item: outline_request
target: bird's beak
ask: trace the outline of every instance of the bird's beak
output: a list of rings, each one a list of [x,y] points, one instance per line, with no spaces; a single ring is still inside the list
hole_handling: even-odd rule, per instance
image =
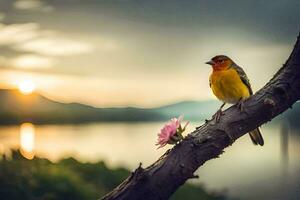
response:
[[[207,62],[204,63],[210,65],[214,65],[215,63],[215,62],[211,60]]]

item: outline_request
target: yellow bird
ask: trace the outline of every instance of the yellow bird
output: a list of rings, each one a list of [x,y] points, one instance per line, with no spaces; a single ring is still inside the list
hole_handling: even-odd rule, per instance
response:
[[[236,64],[228,57],[224,55],[217,55],[207,62],[205,63],[212,66],[213,70],[210,76],[209,81],[210,86],[214,94],[217,98],[223,102],[222,106],[220,108],[214,116],[217,122],[218,122],[222,113],[222,109],[226,103],[235,104],[242,110],[243,110],[242,104],[244,100],[248,98],[249,96],[253,94],[249,80],[246,74],[243,69]],[[249,134],[252,141],[255,145],[260,144],[258,145],[264,146],[264,141],[259,129],[258,127],[249,133]]]

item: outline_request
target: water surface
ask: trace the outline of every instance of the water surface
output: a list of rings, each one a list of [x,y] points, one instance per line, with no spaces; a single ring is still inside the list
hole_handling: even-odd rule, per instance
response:
[[[35,156],[45,157],[53,161],[66,157],[72,156],[82,161],[86,161],[95,162],[99,160],[103,160],[111,167],[123,166],[131,169],[135,169],[141,161],[144,167],[152,163],[170,147],[170,145],[158,150],[155,145],[157,134],[163,123],[98,123],[79,125],[41,125],[23,124],[19,126],[0,126],[0,150],[3,152],[10,148],[17,148],[21,146],[22,153],[26,158],[31,159]],[[265,147],[260,147],[252,145],[249,136],[245,136],[236,141],[234,145],[228,148],[220,158],[212,160],[208,162],[197,171],[201,179],[192,181],[197,184],[202,184],[210,190],[226,190],[229,195],[243,198],[244,199],[268,199],[272,200],[281,199],[300,199],[300,170],[300,133],[294,130],[284,131],[290,133],[281,135],[281,125],[274,124],[262,126],[262,132],[265,139]],[[193,130],[196,124],[189,125],[189,131]]]

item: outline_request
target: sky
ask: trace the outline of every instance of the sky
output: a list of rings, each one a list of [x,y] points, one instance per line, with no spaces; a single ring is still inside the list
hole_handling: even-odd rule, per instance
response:
[[[217,54],[226,54],[246,70],[254,91],[261,88],[283,64],[290,53],[300,29],[300,0],[247,0],[243,1],[237,0],[222,1],[218,0],[166,0],[162,1],[150,0],[0,0],[0,88],[16,88],[20,82],[28,80],[33,82],[38,92],[54,100],[65,102],[78,102],[100,107],[125,106],[151,107],[186,100],[206,100],[215,99],[208,85],[208,79],[212,68],[204,63]]]

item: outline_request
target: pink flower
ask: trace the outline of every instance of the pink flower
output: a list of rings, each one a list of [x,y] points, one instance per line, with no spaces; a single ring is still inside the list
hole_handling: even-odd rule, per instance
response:
[[[174,118],[170,120],[167,124],[165,124],[158,135],[158,140],[156,144],[157,145],[159,145],[158,149],[166,145],[167,144],[174,144],[183,138],[181,134],[185,129],[188,124],[188,121],[186,124],[183,129],[181,126],[181,122],[183,119],[182,115],[178,118]]]

